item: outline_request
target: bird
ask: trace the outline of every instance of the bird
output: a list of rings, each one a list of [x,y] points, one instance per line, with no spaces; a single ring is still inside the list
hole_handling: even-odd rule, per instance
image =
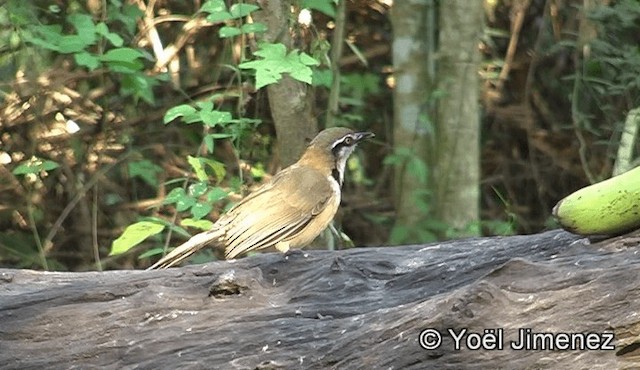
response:
[[[297,162],[280,171],[268,181],[252,192],[219,218],[210,229],[195,235],[147,269],[168,268],[179,263],[206,246],[225,247],[225,259],[233,259],[248,252],[273,247],[285,254],[292,248],[301,248],[312,242],[333,220],[341,201],[341,189],[347,160],[360,142],[375,136],[372,132],[364,131],[360,132],[344,127],[331,127],[323,130],[311,141]]]

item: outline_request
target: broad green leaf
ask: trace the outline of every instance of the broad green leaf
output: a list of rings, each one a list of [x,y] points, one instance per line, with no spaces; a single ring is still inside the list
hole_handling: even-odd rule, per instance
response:
[[[190,196],[186,196],[181,198],[175,203],[176,205],[176,210],[180,212],[185,211],[189,209],[194,206],[197,202],[198,201],[194,198]]]
[[[256,89],[279,81],[283,73],[289,73],[291,77],[303,82],[311,83],[312,70],[308,66],[320,64],[316,60],[304,53],[300,53],[295,50],[286,55],[286,47],[282,44],[278,43],[274,44],[266,43],[262,43],[254,54],[262,59],[242,63],[238,66],[243,69],[255,69],[256,83]]]
[[[158,248],[153,248],[146,251],[139,255],[138,258],[139,260],[142,259],[158,255],[162,255],[164,252],[164,248],[162,247],[156,247]]]
[[[214,105],[212,101],[198,101],[200,102],[196,102],[195,104],[200,110],[205,111],[211,111],[214,109]]]
[[[275,83],[279,81],[281,77],[281,73],[263,69],[257,69],[256,72],[256,89],[259,89],[265,86]]]
[[[231,14],[227,10],[226,6],[223,0],[208,0],[200,8],[199,12],[209,13],[210,14],[206,17],[207,21],[214,23],[223,22],[229,20],[233,18]]]
[[[81,66],[84,66],[90,69],[90,70],[94,70],[100,66],[100,61],[98,57],[94,55],[90,54],[86,52],[80,52],[75,54],[74,55],[74,59],[77,64]]]
[[[44,160],[34,157],[33,158],[22,163],[15,168],[12,172],[15,175],[38,174],[43,171],[46,172],[50,171],[59,167],[59,164],[53,161],[49,160]]]
[[[181,225],[184,227],[190,227],[199,229],[205,231],[207,231],[211,229],[214,223],[208,220],[197,220],[189,218],[186,218],[181,221]]]
[[[163,121],[166,124],[174,120],[175,118],[180,117],[188,116],[194,114],[196,111],[196,109],[189,105],[183,104],[184,105],[179,105],[171,108],[165,113]]]
[[[205,203],[195,203],[191,209],[191,213],[194,219],[199,220],[206,216],[210,213],[213,208],[211,204]]]
[[[95,35],[96,33],[96,27],[91,16],[87,14],[77,13],[73,13],[68,16],[67,19],[74,27],[76,30],[78,36],[86,46],[95,43],[96,39]]]
[[[242,32],[240,28],[228,26],[223,26],[225,27],[221,27],[218,33],[220,38],[227,38],[236,36],[242,34]]]
[[[108,254],[111,256],[118,255],[126,252],[149,237],[158,234],[164,230],[165,226],[159,223],[147,221],[141,221],[128,226],[120,237],[113,241],[110,253]]]
[[[117,47],[122,47],[123,43],[124,45],[124,40],[119,35],[115,33],[109,32],[107,25],[103,22],[101,22],[96,25],[96,33],[104,37],[113,45]]]
[[[211,111],[204,111],[204,110],[200,112],[200,117],[203,123],[210,127],[214,127],[220,124],[226,123],[230,121],[232,117],[231,113],[224,111],[219,111],[215,110]]]
[[[209,152],[213,152],[214,148],[214,144],[215,142],[214,138],[210,135],[205,135],[205,137],[203,139],[205,146]]]
[[[267,26],[262,23],[257,22],[255,23],[249,23],[242,25],[241,29],[242,33],[262,33],[267,31]]]
[[[170,204],[175,203],[180,199],[186,196],[186,191],[182,188],[174,188],[165,198],[163,202],[163,204]]]
[[[219,187],[214,187],[208,192],[206,196],[208,201],[211,202],[216,202],[227,197],[229,195],[226,191]]]
[[[154,96],[152,87],[157,84],[157,81],[141,73],[128,73],[122,76],[121,92],[127,95],[132,95],[137,98],[141,98],[152,106],[154,103]],[[108,64],[112,67],[112,63]]]
[[[257,6],[252,4],[245,4],[239,3],[241,4],[233,4],[230,8],[230,13],[233,18],[236,19],[244,17],[248,15],[252,12],[256,10],[261,9]]]
[[[196,182],[198,183],[191,184],[188,188],[188,194],[194,197],[198,197],[202,195],[208,190],[208,186],[206,182]]]
[[[88,46],[92,44],[87,42],[83,38],[77,35],[65,35],[58,40],[58,50],[59,52],[68,54],[82,51]]]
[[[131,63],[145,56],[138,50],[126,47],[122,47],[109,50],[105,54],[100,57],[101,60],[107,62],[122,62]]]
[[[330,0],[303,0],[301,4],[301,8],[316,10],[321,12],[330,17],[335,18],[336,14],[334,1]]]
[[[194,171],[199,181],[207,181],[208,177],[204,168],[203,162],[203,158],[198,157],[188,156],[187,158],[189,163]]]
[[[130,162],[128,164],[128,169],[130,177],[140,177],[144,181],[151,186],[155,188],[158,186],[158,180],[157,175],[163,172],[163,168],[159,166],[148,160],[145,159],[140,161]]]
[[[215,178],[216,176],[216,181],[219,182],[223,180],[226,174],[226,171],[223,163],[210,159],[205,158],[201,158],[205,165],[210,168],[214,173]]]
[[[310,66],[315,66],[321,64],[316,59],[303,52],[300,52],[299,56],[297,53],[295,54],[299,59],[300,62],[305,65]]]

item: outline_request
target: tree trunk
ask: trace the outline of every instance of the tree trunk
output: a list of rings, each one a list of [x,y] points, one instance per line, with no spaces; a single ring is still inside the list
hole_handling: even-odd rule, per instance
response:
[[[285,167],[297,161],[309,142],[318,131],[317,121],[313,112],[314,93],[310,86],[302,82],[295,80],[288,76],[284,76],[278,83],[266,86],[272,116],[275,125],[278,142],[278,149],[281,165]],[[254,13],[254,20],[266,24],[268,31],[258,36],[260,40],[268,42],[282,43],[290,50],[293,45],[291,35],[291,28],[289,24],[291,17],[290,11],[292,4],[290,0],[256,0],[255,3],[263,9]]]
[[[437,126],[437,148],[436,161],[433,174],[436,215],[439,220],[467,234],[475,234],[479,228],[469,229],[470,224],[479,221],[479,188],[480,172],[479,155],[480,151],[479,94],[479,75],[480,53],[478,47],[483,28],[483,12],[482,1],[451,0],[440,2],[440,25],[438,75],[438,89],[445,95],[439,100]]]
[[[638,332],[640,328],[640,264],[637,257],[638,233],[592,245],[584,238],[556,230],[536,235],[459,240],[428,246],[357,248],[337,252],[315,251],[293,254],[287,258],[277,253],[266,253],[234,261],[222,261],[165,270],[68,273],[0,269],[0,367],[4,369],[421,369],[637,369],[640,363]],[[520,331],[529,328],[533,332],[591,334],[593,347],[580,350],[515,350],[509,347]],[[480,335],[502,331],[501,347],[470,349],[466,344],[479,344],[470,337],[456,350],[449,328],[459,333],[464,329]],[[428,329],[442,334],[441,344],[428,350],[420,346],[421,332]],[[603,343],[611,333],[615,340]],[[605,344],[615,349],[600,348]]]
[[[395,207],[397,213],[395,229],[404,228],[404,235],[395,241],[410,242],[418,242],[421,238],[417,235],[412,235],[411,230],[420,229],[414,225],[420,224],[428,215],[415,197],[422,197],[427,186],[425,177],[415,172],[416,160],[426,165],[429,146],[429,131],[431,131],[427,117],[427,102],[433,76],[429,75],[429,65],[433,60],[434,54],[429,52],[434,46],[428,37],[434,33],[429,30],[428,15],[434,2],[430,0],[419,0],[417,1],[395,1],[391,10],[391,20],[393,28],[393,57],[395,86],[394,91],[394,120],[393,139],[395,154],[403,157],[402,161],[396,165],[394,189]]]

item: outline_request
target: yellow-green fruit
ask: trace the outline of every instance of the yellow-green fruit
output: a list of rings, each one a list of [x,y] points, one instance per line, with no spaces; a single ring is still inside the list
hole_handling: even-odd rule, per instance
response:
[[[640,227],[640,166],[629,171],[601,182],[583,188],[569,195],[557,203],[553,209],[553,215],[565,230],[582,235],[609,235],[623,233]]]

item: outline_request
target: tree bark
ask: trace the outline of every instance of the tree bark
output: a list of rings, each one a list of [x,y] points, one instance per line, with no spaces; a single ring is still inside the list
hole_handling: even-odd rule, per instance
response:
[[[404,158],[403,162],[395,167],[394,196],[397,216],[395,227],[403,227],[406,231],[418,229],[414,226],[423,222],[428,215],[415,197],[422,197],[428,185],[409,163],[413,160],[421,161],[426,165],[430,143],[429,139],[430,123],[427,117],[429,112],[427,106],[429,93],[431,89],[433,76],[429,74],[429,66],[435,56],[430,51],[434,47],[428,36],[434,33],[429,30],[428,15],[434,2],[430,0],[414,0],[412,1],[395,1],[391,10],[391,20],[393,28],[393,44],[392,53],[394,68],[394,117],[393,140],[396,155],[404,151],[410,154],[411,158]],[[407,234],[400,239],[404,242],[420,242],[420,236]]]
[[[284,76],[279,82],[267,86],[267,91],[271,113],[275,125],[278,142],[278,149],[281,165],[285,167],[297,161],[309,142],[318,133],[318,125],[313,110],[314,93],[310,86],[302,82],[295,80],[288,76]],[[263,34],[258,35],[259,40],[267,42],[278,42],[283,44],[290,50],[293,46],[290,23],[291,15],[290,11],[292,4],[290,0],[255,0],[254,2],[263,9],[254,13],[254,20],[265,24],[269,30]]]
[[[638,368],[640,364],[639,341],[640,315],[640,264],[636,255],[640,242],[639,232],[594,244],[575,235],[557,230],[535,235],[461,240],[429,245],[352,249],[340,251],[310,251],[285,257],[273,252],[247,258],[164,270],[61,273],[0,269],[0,367],[4,369],[337,369],[499,369],[587,369]],[[614,350],[512,350],[509,343],[526,327],[534,332],[561,333],[596,333],[596,339],[612,332]],[[446,329],[484,334],[486,330],[502,330],[504,349],[468,349],[465,340],[458,350]],[[420,332],[431,328],[443,334],[441,346],[428,350],[419,345]]]
[[[433,174],[435,193],[436,216],[440,220],[466,234],[477,234],[480,228],[470,229],[470,224],[479,221],[480,164],[479,77],[480,52],[478,46],[482,33],[484,16],[482,2],[462,0],[443,1],[440,6],[440,25],[438,75],[438,88],[445,95],[439,100],[437,126],[437,156]]]

